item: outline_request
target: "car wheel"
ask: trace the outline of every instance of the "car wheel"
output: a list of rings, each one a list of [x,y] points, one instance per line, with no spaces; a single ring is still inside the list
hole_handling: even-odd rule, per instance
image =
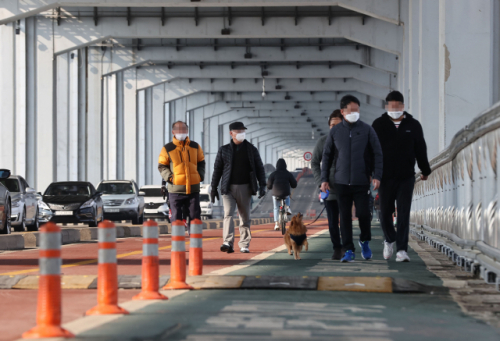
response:
[[[26,218],[26,212],[25,208],[23,208],[21,220],[21,224],[17,226],[14,227],[14,230],[17,231],[21,232],[25,232],[27,231]]]
[[[28,225],[27,227],[29,231],[38,231],[39,229],[39,216],[38,218],[39,213],[38,209],[37,209],[33,224]]]
[[[90,222],[89,223],[89,227],[97,227],[98,224],[97,213],[94,209],[93,213],[94,221]]]
[[[5,216],[9,218],[5,219],[3,228],[0,232],[2,234],[11,234],[11,222],[10,218],[11,214],[10,202],[7,202],[6,206],[5,204],[4,212]]]

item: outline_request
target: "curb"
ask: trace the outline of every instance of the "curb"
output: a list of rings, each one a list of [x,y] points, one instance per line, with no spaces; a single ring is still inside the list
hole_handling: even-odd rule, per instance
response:
[[[0,236],[0,251],[13,250],[21,250],[27,248],[35,248],[39,246],[39,232],[26,232],[28,233],[4,235]],[[92,241],[97,241],[97,227],[82,227],[80,228],[62,228],[61,231],[62,244],[69,244]],[[142,225],[132,226],[128,226],[116,225],[117,238],[142,237]],[[213,221],[203,221],[203,229],[222,229],[223,225],[223,220],[217,220]],[[258,225],[271,223],[273,218],[256,218],[251,220],[251,225]],[[159,234],[168,234],[170,230],[170,224],[161,222],[159,225]],[[239,225],[239,219],[234,219],[235,226]]]

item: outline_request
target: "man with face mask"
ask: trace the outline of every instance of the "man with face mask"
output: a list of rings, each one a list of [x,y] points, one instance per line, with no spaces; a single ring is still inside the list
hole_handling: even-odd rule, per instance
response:
[[[385,259],[390,259],[393,253],[393,246],[395,242],[397,249],[396,262],[410,262],[407,252],[408,247],[410,211],[415,179],[415,161],[422,172],[421,179],[426,181],[431,171],[427,156],[427,149],[422,128],[419,122],[411,115],[404,111],[404,97],[399,91],[392,91],[386,98],[386,106],[387,112],[373,122],[373,127],[379,138],[383,152],[383,175],[379,189],[380,205],[380,219],[385,238],[383,255]],[[395,231],[392,216],[397,208],[397,232]],[[397,204],[395,209],[395,201]]]
[[[231,253],[234,252],[233,246],[234,238],[234,224],[233,215],[237,205],[240,218],[240,238],[239,245],[241,253],[248,253],[251,238],[250,225],[251,197],[259,192],[259,199],[265,195],[266,181],[264,167],[257,148],[245,139],[245,132],[247,128],[240,122],[233,122],[229,127],[232,140],[229,144],[220,147],[215,160],[211,186],[212,190],[211,197],[213,204],[219,197],[217,189],[220,183],[224,209],[223,237],[224,241],[220,249],[223,252]]]
[[[189,207],[189,217],[191,221],[194,219],[201,219],[201,213],[199,193],[200,191],[200,183],[204,180],[205,172],[205,162],[203,150],[196,142],[192,141],[188,138],[188,126],[183,121],[177,121],[172,126],[173,141],[167,144],[163,147],[159,156],[158,164],[158,168],[162,177],[167,183],[167,188],[172,216],[172,220],[183,220],[183,210]]]
[[[369,244],[371,237],[371,219],[369,209],[370,181],[373,173],[373,184],[375,191],[379,187],[382,176],[382,152],[378,138],[372,127],[359,120],[359,111],[360,103],[358,99],[350,94],[341,98],[341,113],[345,120],[331,129],[324,146],[321,171],[321,190],[325,192],[330,189],[329,182],[330,169],[334,163],[335,168],[334,185],[337,195],[340,213],[340,223],[342,239],[342,247],[345,252],[340,262],[351,262],[355,260],[352,225],[352,206],[354,202],[361,232],[358,242],[361,248],[361,254],[364,259],[371,259],[372,253]]]

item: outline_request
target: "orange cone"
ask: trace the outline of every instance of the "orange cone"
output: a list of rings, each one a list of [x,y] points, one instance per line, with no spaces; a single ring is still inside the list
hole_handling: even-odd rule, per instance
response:
[[[203,269],[203,264],[202,241],[202,236],[203,224],[201,220],[195,219],[191,224],[190,244],[189,257],[189,276],[197,276],[202,275]]]
[[[163,288],[164,290],[175,289],[192,289],[194,288],[186,283],[186,263],[185,240],[185,229],[184,224],[181,220],[177,220],[172,223],[172,232],[171,265],[171,274],[169,282]]]
[[[37,326],[21,336],[24,338],[42,338],[59,337],[72,338],[74,335],[61,327],[61,230],[56,224],[49,222],[41,227],[40,232],[40,256],[39,261],[40,271],[38,297],[37,316]]]
[[[117,269],[116,246],[116,226],[110,221],[106,220],[98,224],[98,243],[99,247],[98,262],[98,274],[97,295],[98,305],[86,312],[86,315],[126,314],[129,312],[118,306],[118,280]]]
[[[143,224],[143,247],[142,270],[142,292],[132,298],[135,300],[151,300],[156,299],[167,300],[167,297],[159,293],[159,263],[158,240],[159,232],[158,225],[155,221],[149,220]]]

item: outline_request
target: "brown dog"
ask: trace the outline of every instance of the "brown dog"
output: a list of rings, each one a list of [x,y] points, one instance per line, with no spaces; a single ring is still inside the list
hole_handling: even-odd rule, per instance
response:
[[[284,236],[284,241],[286,245],[289,255],[292,255],[292,248],[294,252],[294,260],[300,260],[300,253],[304,245],[306,252],[308,249],[307,234],[306,236],[307,229],[302,220],[303,214],[299,213],[293,217],[289,227],[286,232]]]

